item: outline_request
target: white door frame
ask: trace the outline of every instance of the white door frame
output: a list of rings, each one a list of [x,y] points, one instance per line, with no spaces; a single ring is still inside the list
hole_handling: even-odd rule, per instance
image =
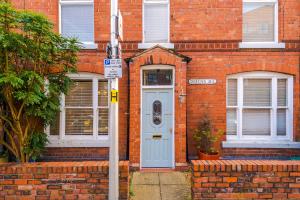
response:
[[[142,128],[143,116],[143,105],[142,107],[143,100],[142,98],[144,89],[172,89],[173,95],[173,99],[172,97],[173,102],[173,106],[172,133],[171,141],[172,147],[172,168],[175,168],[175,80],[175,67],[171,65],[147,65],[145,66],[141,66],[140,73],[140,122],[140,170],[142,167],[142,134],[143,126]],[[143,86],[143,70],[149,70],[151,69],[172,69],[172,85],[168,85],[148,86]]]

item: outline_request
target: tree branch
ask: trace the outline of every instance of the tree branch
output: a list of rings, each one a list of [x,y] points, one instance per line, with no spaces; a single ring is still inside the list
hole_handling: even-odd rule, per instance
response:
[[[20,119],[20,117],[22,113],[23,109],[25,105],[25,104],[24,100],[23,103],[22,103],[18,112],[17,118]]]
[[[0,118],[8,123],[12,130],[15,132],[16,130],[13,125],[11,121],[6,117],[2,115],[0,115]]]
[[[15,155],[18,159],[20,155],[19,154],[19,150],[15,142],[13,137],[7,129],[8,128],[4,128],[4,130],[7,134],[10,140],[12,146],[12,150],[13,148],[15,151]]]
[[[13,102],[11,101],[13,101],[9,93],[8,95],[6,91],[4,95],[6,97],[7,103],[9,107],[12,114],[12,116],[15,120],[17,117],[16,112],[14,106],[13,107]],[[10,92],[11,91],[7,92],[10,93]]]
[[[9,144],[2,140],[0,140],[0,144],[3,145],[8,149],[17,157],[17,154]]]

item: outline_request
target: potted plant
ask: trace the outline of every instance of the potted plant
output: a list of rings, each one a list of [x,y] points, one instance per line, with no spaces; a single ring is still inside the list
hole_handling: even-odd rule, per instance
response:
[[[222,130],[218,130],[216,134],[213,134],[211,121],[207,115],[205,115],[201,120],[199,124],[199,126],[195,131],[193,137],[196,142],[198,151],[198,156],[200,160],[218,160],[220,156],[218,151],[215,147],[215,144],[219,142],[220,139],[224,132]]]

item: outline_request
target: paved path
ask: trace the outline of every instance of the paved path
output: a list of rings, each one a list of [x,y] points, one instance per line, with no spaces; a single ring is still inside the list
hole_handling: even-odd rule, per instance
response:
[[[184,172],[134,172],[132,176],[132,185],[131,185],[133,196],[132,194],[131,200],[191,200],[191,188],[190,173]]]

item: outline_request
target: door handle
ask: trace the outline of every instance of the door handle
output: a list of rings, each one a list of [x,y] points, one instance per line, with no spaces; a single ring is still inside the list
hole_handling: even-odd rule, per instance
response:
[[[173,133],[173,129],[171,127],[169,130],[170,135],[171,134]]]

